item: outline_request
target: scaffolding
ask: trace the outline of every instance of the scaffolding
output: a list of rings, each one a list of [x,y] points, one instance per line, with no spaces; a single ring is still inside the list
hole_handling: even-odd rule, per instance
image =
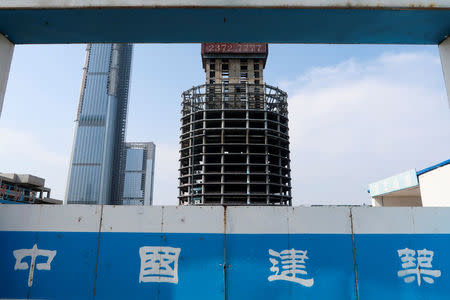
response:
[[[223,84],[207,84],[194,87],[182,94],[182,110],[180,142],[181,146],[180,155],[179,200],[181,204],[208,205],[291,205],[291,187],[288,126],[287,93],[277,88],[264,84],[251,84],[247,83]]]

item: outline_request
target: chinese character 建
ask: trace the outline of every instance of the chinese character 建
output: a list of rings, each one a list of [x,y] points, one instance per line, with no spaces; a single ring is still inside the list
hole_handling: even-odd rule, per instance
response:
[[[406,248],[397,251],[400,258],[402,262],[402,266],[403,270],[398,271],[398,277],[403,277],[404,282],[408,283],[412,282],[416,280],[418,285],[421,285],[422,280],[430,284],[434,284],[434,278],[437,278],[441,276],[441,270],[432,270],[432,266],[431,263],[435,252],[425,249],[421,250],[417,250],[417,257],[416,255],[416,251],[411,249]]]
[[[14,270],[25,270],[29,269],[28,283],[28,287],[32,287],[34,272],[35,269],[40,270],[51,270],[51,263],[55,256],[57,252],[56,250],[46,250],[38,249],[36,243],[32,249],[22,249],[14,250],[13,254],[16,260]],[[42,256],[47,257],[47,261],[44,263],[35,263],[38,256]],[[23,259],[28,256],[31,257],[30,266],[27,262],[22,262]]]
[[[139,248],[139,253],[141,261],[140,273],[139,278],[139,282],[161,282],[178,283],[178,260],[181,249],[180,248],[166,247],[153,247],[147,246]]]
[[[311,287],[314,283],[314,278],[304,278],[307,277],[306,267],[305,264],[306,264],[305,260],[308,259],[306,250],[300,250],[290,249],[279,252],[269,249],[269,253],[272,257],[268,258],[272,264],[270,271],[276,273],[269,276],[268,281],[283,280],[298,283],[306,287]]]

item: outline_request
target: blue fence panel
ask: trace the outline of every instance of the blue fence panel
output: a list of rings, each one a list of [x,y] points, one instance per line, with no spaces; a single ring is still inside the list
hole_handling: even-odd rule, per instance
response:
[[[442,208],[385,208],[381,209],[367,208],[354,208],[353,212],[355,228],[356,261],[360,299],[411,300],[444,299],[450,299],[448,288],[450,284],[450,277],[448,273],[450,269],[450,220],[447,213],[443,213]]]
[[[251,207],[198,207],[144,207],[80,206],[2,205],[0,209],[0,299],[207,299],[346,299],[403,299],[407,300],[449,299],[450,275],[450,210],[441,208],[341,208],[331,207],[309,208]]]
[[[301,234],[295,234],[285,235],[281,234],[267,235],[263,234],[255,235],[227,235],[227,299],[355,299],[355,283],[351,235]],[[285,251],[284,262],[296,261],[297,266],[294,271],[292,264],[286,264],[276,255]],[[299,273],[289,273],[283,277],[283,267],[288,267],[287,271]],[[276,251],[275,255],[271,255],[269,249]],[[269,259],[275,259],[274,264]],[[301,257],[307,257],[304,261]],[[295,254],[292,249],[297,250]]]
[[[226,240],[227,273],[227,299],[356,299],[356,294],[349,209],[304,208],[300,209],[293,208],[254,207],[250,209],[236,208],[228,208],[227,221],[228,226]]]
[[[100,214],[100,208],[85,207],[65,207],[45,206],[12,205],[0,207],[0,258],[0,298],[13,299],[85,299],[92,298],[95,274]]]
[[[224,299],[224,280],[223,267],[224,253],[223,207],[195,209],[183,207],[177,208],[173,207],[155,208],[137,213],[141,208],[131,207],[117,214],[117,209],[105,207],[102,228],[106,231],[101,233],[98,276],[96,286],[96,299],[125,299],[130,297],[152,299]],[[204,221],[209,227],[199,226],[198,220]],[[124,219],[135,221],[124,225]],[[118,228],[127,232],[120,233],[114,231]]]

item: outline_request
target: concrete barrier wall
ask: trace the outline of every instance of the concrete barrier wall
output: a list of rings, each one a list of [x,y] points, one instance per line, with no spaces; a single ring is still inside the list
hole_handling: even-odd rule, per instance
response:
[[[194,207],[72,206],[2,205],[0,209],[0,299],[256,299],[448,299],[450,282],[450,208],[400,208],[298,207]]]

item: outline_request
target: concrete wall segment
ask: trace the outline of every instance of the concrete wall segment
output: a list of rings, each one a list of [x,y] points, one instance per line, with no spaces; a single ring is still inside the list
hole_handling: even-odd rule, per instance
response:
[[[434,207],[427,207],[423,208],[415,207],[411,209],[414,232],[416,234],[450,234],[450,208]]]
[[[384,208],[376,207],[355,207],[351,209],[353,221],[353,234],[375,234],[388,233],[395,234],[399,233],[406,234],[410,234],[414,233],[413,227],[412,208],[408,207],[382,207]]]
[[[163,206],[148,206],[150,207],[142,206],[111,206],[105,205],[103,208],[103,214],[101,232],[153,232],[160,233],[162,229],[162,214]]]
[[[219,206],[190,207],[184,206],[152,206],[148,207],[130,206],[103,206],[102,232],[193,233],[264,234],[351,234],[350,209],[353,217],[353,229],[355,234],[394,234],[433,233],[450,234],[450,208],[392,207],[375,208],[371,207],[245,207],[228,207],[225,212],[223,207]],[[0,205],[0,231],[54,231],[77,232],[98,232],[101,218],[101,206],[91,205],[64,205],[60,206],[44,205]],[[226,232],[224,227],[226,222]]]
[[[101,206],[85,205],[71,205],[67,206],[59,205],[0,205],[0,231],[46,231],[69,232],[98,232],[101,218]]]
[[[285,234],[289,232],[288,217],[289,207],[258,206],[228,206],[226,210],[226,234],[256,234],[260,233],[271,234]]]
[[[163,213],[162,228],[163,233],[212,233],[223,234],[225,229],[224,216],[224,208],[221,206],[202,206],[198,207],[190,206],[164,206],[162,210]]]
[[[147,8],[158,7],[287,7],[327,7],[348,8],[350,7],[361,8],[450,8],[450,3],[446,0],[284,0],[280,1],[268,0],[233,0],[229,1],[223,0],[77,0],[2,0],[0,7],[9,8],[29,8],[33,9],[46,8],[80,8],[103,7],[149,7]]]
[[[163,232],[168,233],[224,233],[224,209],[220,206],[194,207],[184,206],[104,206],[103,211],[102,232],[130,232],[159,233]]]
[[[357,207],[351,209],[353,218],[353,229],[354,234],[439,234],[450,234],[450,208],[444,208],[402,207],[385,207],[369,208]]]
[[[288,212],[289,226],[289,233],[296,234],[352,234],[351,228],[350,209],[349,207],[335,207],[329,206],[327,207],[291,207]]]
[[[351,234],[350,209],[347,207],[272,207],[268,206],[252,207],[232,207],[228,206],[226,212],[226,216],[227,234],[319,234],[323,233],[330,234]],[[327,219],[327,222],[322,221]]]

